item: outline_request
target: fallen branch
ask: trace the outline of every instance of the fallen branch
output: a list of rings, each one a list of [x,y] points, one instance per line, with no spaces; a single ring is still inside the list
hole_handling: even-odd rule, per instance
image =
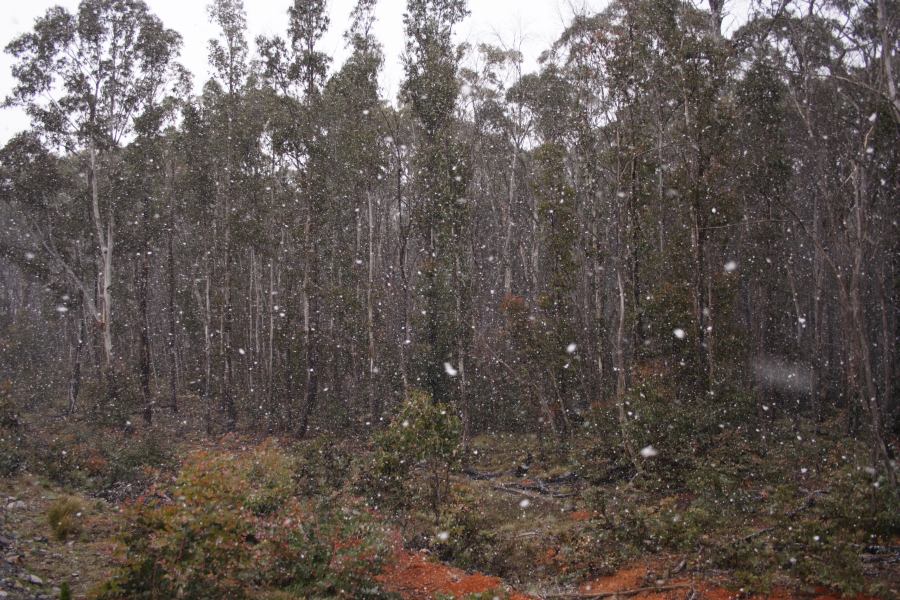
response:
[[[800,506],[787,514],[786,518],[790,520],[814,505],[816,497],[828,494],[828,490],[817,490],[809,493]],[[743,543],[776,529],[778,525],[767,527],[751,533],[737,540],[736,543]]]
[[[482,473],[469,468],[462,469],[462,473],[472,479],[477,480],[489,480],[497,478],[503,475],[503,472],[489,473],[491,472]]]
[[[555,594],[545,594],[541,597],[548,598],[552,598],[578,600],[595,600],[603,598],[620,597],[625,597],[637,595],[644,593],[659,593],[684,589],[692,589],[693,586],[689,584],[674,584],[665,586],[655,586],[624,590],[593,593],[588,593],[574,592]]]
[[[497,484],[491,486],[492,488],[497,490],[520,495],[536,499],[557,499],[573,497],[575,493],[553,493],[541,492],[540,490],[524,489],[520,486],[509,486]]]

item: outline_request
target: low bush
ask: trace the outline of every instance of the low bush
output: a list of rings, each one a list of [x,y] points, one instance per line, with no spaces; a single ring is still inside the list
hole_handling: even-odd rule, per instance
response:
[[[295,477],[301,493],[310,497],[340,490],[347,485],[356,482],[362,469],[357,452],[346,446],[323,437],[297,445],[292,451],[295,458]]]
[[[173,470],[176,460],[174,449],[163,443],[158,434],[150,433],[140,435],[126,436],[122,433],[91,425],[69,423],[64,428],[39,432],[29,444],[33,470],[54,482],[117,500],[127,496],[137,496],[152,481],[155,472]]]
[[[0,477],[11,477],[21,470],[26,461],[24,453],[21,450],[21,438],[17,433],[0,430]]]
[[[81,502],[77,498],[71,497],[64,497],[57,500],[53,503],[48,511],[47,516],[48,522],[55,538],[60,541],[64,541],[78,534],[82,531],[83,523],[83,513],[84,509]]]
[[[431,537],[431,547],[436,556],[442,561],[451,563],[463,569],[493,570],[498,546],[497,536],[492,532],[492,525],[481,511],[477,501],[471,494],[461,488],[454,489],[449,500],[443,508],[437,528],[437,534]]]
[[[409,485],[411,472],[414,467],[421,467],[424,472],[428,491],[425,500],[430,506],[435,518],[439,518],[442,506],[449,496],[449,480],[452,470],[459,465],[461,458],[461,421],[448,406],[438,403],[434,403],[429,395],[423,391],[415,390],[410,393],[399,413],[384,432],[377,438],[373,488],[376,503],[391,508],[402,507],[411,497]]]
[[[122,539],[128,554],[120,569],[95,596],[102,600],[181,597],[194,599],[233,598],[238,599],[253,596],[257,590],[282,590],[301,597],[378,597],[382,595],[373,578],[388,549],[380,524],[363,511],[351,509],[336,511],[301,503],[296,497],[293,458],[276,446],[267,445],[239,453],[199,453],[188,457],[174,485],[165,489],[153,489],[133,504],[129,511],[129,525]]]
[[[789,578],[815,589],[823,586],[848,595],[879,593],[865,573],[861,555],[868,546],[891,546],[900,534],[900,503],[897,492],[866,467],[867,447],[839,437],[804,437],[802,423],[769,423],[765,443],[727,428],[713,437],[700,455],[667,466],[680,469],[677,478],[662,472],[656,463],[626,485],[593,487],[584,496],[594,515],[577,544],[578,558],[589,572],[604,572],[647,553],[674,553],[697,557],[698,567],[728,571],[746,591],[768,592],[777,581]],[[660,454],[677,451],[668,440],[660,444]]]

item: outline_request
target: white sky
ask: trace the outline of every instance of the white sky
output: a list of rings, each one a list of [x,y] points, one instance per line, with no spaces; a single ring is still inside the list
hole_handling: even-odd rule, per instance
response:
[[[526,61],[526,70],[534,70],[538,56],[557,38],[576,10],[600,11],[609,0],[469,0],[470,17],[457,29],[457,41],[500,43],[511,45],[519,38]],[[216,35],[216,29],[208,22],[206,10],[208,0],[145,0],[151,9],[158,15],[166,26],[179,32],[183,37],[183,47],[180,61],[194,74],[197,91],[208,76],[207,55],[208,40]],[[403,16],[407,0],[378,0],[375,34],[383,46],[386,58],[381,80],[384,96],[394,98],[404,75],[400,58],[404,46]],[[35,18],[43,15],[50,6],[60,5],[75,13],[79,0],[4,0],[0,28],[0,49],[19,34],[31,29]],[[251,49],[255,51],[255,38],[259,35],[285,34],[287,9],[293,0],[245,0]],[[346,57],[345,43],[342,36],[356,0],[328,0],[332,26],[320,45],[320,49],[333,57],[332,69],[340,65]],[[28,127],[28,118],[20,110],[2,109],[0,113],[0,143],[4,143],[11,135]],[[14,82],[10,73],[11,59],[3,51],[0,55],[0,98],[7,96]],[[733,0],[730,4],[742,5],[748,0]]]

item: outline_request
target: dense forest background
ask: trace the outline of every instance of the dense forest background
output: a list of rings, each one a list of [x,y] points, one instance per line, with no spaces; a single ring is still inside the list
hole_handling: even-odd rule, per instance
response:
[[[464,441],[490,430],[536,433],[549,444],[562,444],[581,427],[645,429],[679,419],[700,428],[761,431],[784,415],[834,423],[869,444],[876,467],[893,480],[889,442],[897,434],[897,203],[900,184],[897,1],[754,1],[747,22],[727,37],[722,31],[724,1],[701,6],[677,0],[615,0],[601,13],[576,16],[532,74],[516,47],[455,45],[454,28],[467,14],[465,0],[408,0],[404,83],[397,101],[380,96],[377,76],[384,59],[372,31],[377,1],[360,0],[345,33],[352,56],[336,69],[316,45],[329,25],[325,0],[296,1],[286,14],[284,36],[248,41],[242,0],[213,0],[208,13],[221,32],[208,48],[213,77],[195,92],[178,60],[180,34],[165,27],[141,0],[84,0],[75,14],[54,8],[9,45],[17,84],[6,104],[26,108],[34,123],[0,151],[0,303],[0,379],[19,410],[51,419],[78,417],[122,427],[167,413],[201,414],[206,431],[365,432],[380,428],[414,387],[461,416]],[[624,450],[634,458],[646,441],[622,435]],[[659,417],[633,407],[650,397]]]

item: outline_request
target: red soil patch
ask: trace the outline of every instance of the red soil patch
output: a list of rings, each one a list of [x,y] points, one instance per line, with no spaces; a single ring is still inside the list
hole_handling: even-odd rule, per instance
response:
[[[648,579],[648,569],[646,565],[639,565],[622,570],[614,575],[584,584],[579,588],[579,592],[587,598],[612,592],[623,592],[642,589],[648,589],[643,592],[629,595],[628,599],[645,600],[680,600],[684,598],[687,590],[692,588],[705,600],[731,600],[739,598],[746,600],[791,600],[798,598],[809,600],[840,600],[839,596],[831,594],[826,590],[818,590],[815,596],[796,593],[784,588],[776,588],[770,594],[749,596],[703,581],[693,581],[687,578],[668,580],[662,583]],[[859,595],[855,600],[877,600]],[[665,589],[674,587],[677,589]]]
[[[400,594],[405,600],[420,600],[433,598],[439,594],[451,594],[458,597],[494,590],[504,589],[503,582],[499,578],[476,574],[467,574],[463,571],[440,563],[430,562],[424,554],[399,551],[396,555],[393,563],[377,579],[388,591]],[[531,600],[528,596],[520,594],[511,594],[509,600]]]
[[[570,517],[573,521],[580,522],[589,521],[593,515],[588,511],[573,511],[570,515]]]

